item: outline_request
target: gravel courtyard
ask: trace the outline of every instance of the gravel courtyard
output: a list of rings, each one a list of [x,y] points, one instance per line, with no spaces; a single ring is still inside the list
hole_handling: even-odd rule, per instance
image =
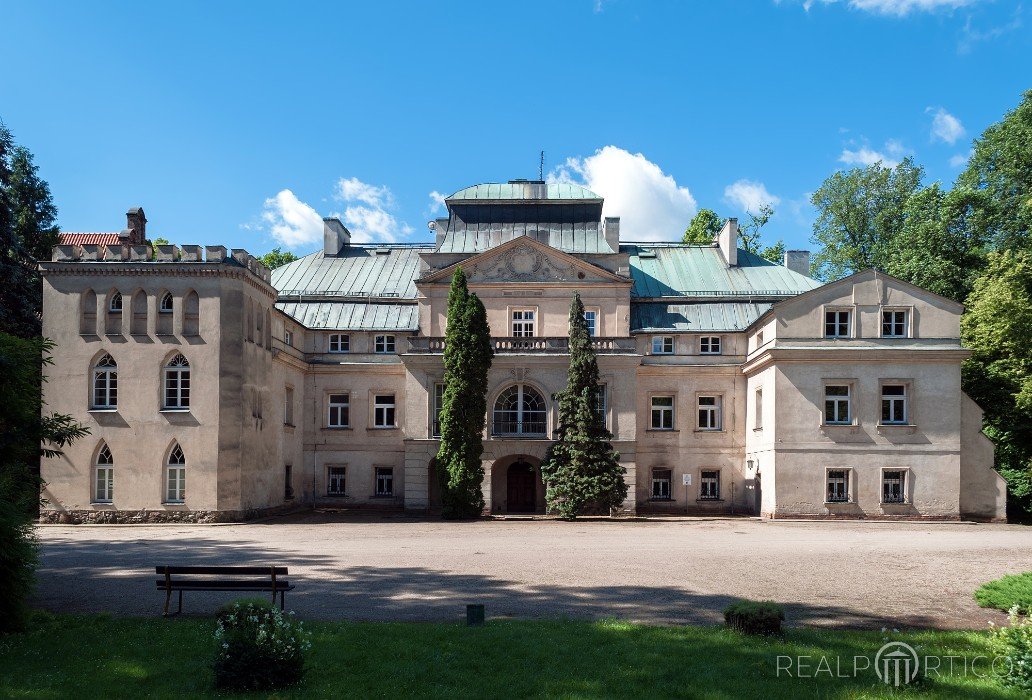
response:
[[[396,516],[344,517],[314,513],[239,525],[91,526],[40,526],[43,553],[35,604],[56,611],[107,611],[121,615],[160,616],[163,594],[155,590],[153,566],[163,564],[284,564],[297,588],[287,595],[287,604],[303,618],[426,621],[462,619],[466,602],[484,602],[489,617],[610,617],[661,624],[718,623],[723,607],[736,597],[776,600],[787,604],[789,623],[861,627],[904,627],[982,628],[1004,615],[976,607],[971,592],[981,583],[1005,574],[1032,570],[1032,528],[1005,525],[860,522],[767,522],[754,519],[700,519],[575,522],[507,520],[449,523]],[[184,614],[207,614],[234,594],[186,593]]]

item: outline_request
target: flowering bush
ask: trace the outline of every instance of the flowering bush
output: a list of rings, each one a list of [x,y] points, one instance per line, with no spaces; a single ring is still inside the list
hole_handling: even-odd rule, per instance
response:
[[[994,665],[999,673],[1004,684],[1032,692],[1032,616],[1021,616],[1019,606],[1015,605],[1009,612],[1010,625],[992,629],[991,636],[997,653],[1001,657]]]
[[[311,647],[310,636],[304,632],[302,623],[293,619],[293,613],[285,614],[265,600],[256,599],[238,601],[220,610],[214,635],[218,646],[214,664],[215,683],[219,689],[254,690],[278,688],[294,684],[301,680],[304,668],[304,653]]]

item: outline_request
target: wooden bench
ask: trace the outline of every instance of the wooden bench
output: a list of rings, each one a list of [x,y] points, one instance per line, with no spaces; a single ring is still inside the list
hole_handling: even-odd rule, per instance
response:
[[[177,614],[182,612],[183,591],[261,591],[270,593],[275,606],[277,593],[280,598],[280,608],[283,609],[285,592],[294,588],[286,579],[288,572],[287,567],[269,566],[156,566],[156,573],[163,577],[156,580],[157,589],[166,593],[163,615],[168,617],[170,600],[174,591],[179,592],[179,602]]]

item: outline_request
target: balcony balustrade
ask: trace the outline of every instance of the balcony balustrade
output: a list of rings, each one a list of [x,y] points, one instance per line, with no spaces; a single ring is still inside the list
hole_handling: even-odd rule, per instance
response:
[[[491,339],[493,350],[498,354],[533,353],[569,354],[569,339],[565,337],[496,337]],[[632,337],[592,337],[592,344],[597,354],[611,354],[632,353],[636,351],[636,339]],[[445,342],[444,337],[428,337],[417,336],[408,338],[410,354],[439,354],[444,352]]]

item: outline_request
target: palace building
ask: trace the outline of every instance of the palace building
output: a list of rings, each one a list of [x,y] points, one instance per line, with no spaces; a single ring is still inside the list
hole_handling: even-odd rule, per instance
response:
[[[491,369],[483,455],[485,502],[490,513],[542,513],[546,506],[539,468],[557,420],[553,394],[565,386],[568,361],[567,322],[571,296],[581,293],[604,384],[599,405],[627,473],[627,513],[754,514],[769,518],[1004,519],[1006,488],[993,467],[993,444],[981,433],[981,410],[961,389],[960,305],[872,269],[826,285],[809,278],[809,253],[789,250],[782,266],[739,248],[737,222],[729,220],[712,245],[635,242],[616,217],[602,217],[602,198],[578,185],[519,180],[464,188],[446,199],[447,217],[433,221],[433,243],[356,244],[338,219],[325,219],[323,249],[271,272],[245,251],[214,246],[146,244],[146,215],[134,208],[122,233],[64,233],[51,261],[44,262],[44,334],[56,343],[45,387],[47,410],[69,414],[92,431],[58,458],[42,460],[46,521],[118,522],[235,520],[302,507],[379,507],[427,513],[440,504],[436,468],[448,289],[459,264],[487,309],[496,355]]]

